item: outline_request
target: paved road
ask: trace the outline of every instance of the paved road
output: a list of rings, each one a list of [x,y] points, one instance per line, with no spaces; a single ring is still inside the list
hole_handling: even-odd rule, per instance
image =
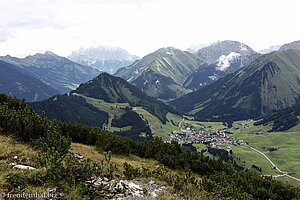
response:
[[[272,165],[272,167],[274,167],[281,173],[283,173],[283,171],[282,171],[277,167],[276,166],[265,154],[258,150],[248,145],[245,145],[257,152],[264,156]]]
[[[292,176],[288,175],[288,173],[279,169],[264,153],[250,146],[251,145],[245,145],[247,146],[253,150],[259,153],[265,157],[272,165],[277,170],[281,173],[283,174],[281,175],[277,175],[273,177],[277,178],[276,177],[286,176],[290,178],[300,182],[300,179],[296,178]]]

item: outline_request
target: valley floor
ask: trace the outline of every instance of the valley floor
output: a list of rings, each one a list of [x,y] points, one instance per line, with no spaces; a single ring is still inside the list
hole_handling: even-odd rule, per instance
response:
[[[174,130],[170,137],[183,144],[192,144],[200,152],[201,150],[205,154],[211,156],[209,152],[205,152],[207,148],[207,144],[210,144],[210,147],[231,151],[238,164],[243,166],[247,169],[250,169],[253,165],[260,168],[262,174],[271,175],[279,180],[286,181],[296,186],[300,186],[300,151],[299,147],[300,141],[300,131],[295,127],[291,130],[297,130],[292,132],[267,132],[271,129],[271,125],[263,126],[264,125],[255,126],[253,125],[255,121],[251,120],[239,121],[233,123],[231,128],[226,127],[222,122],[201,122],[190,119],[184,119],[178,123],[180,130]]]

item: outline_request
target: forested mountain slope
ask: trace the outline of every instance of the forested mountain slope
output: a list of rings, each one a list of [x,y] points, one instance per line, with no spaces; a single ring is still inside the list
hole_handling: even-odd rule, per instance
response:
[[[40,101],[50,97],[59,93],[57,90],[45,84],[36,78],[31,74],[11,64],[4,62],[0,60],[0,92],[4,93],[8,95],[15,96],[19,98],[25,98],[27,102]]]
[[[184,96],[171,102],[173,106],[183,112],[195,115],[198,119],[205,120],[244,119],[257,117],[263,114],[294,105],[299,101],[300,89],[300,50],[288,50],[281,52],[274,52],[264,55],[257,59],[247,66],[234,73],[230,74],[206,87],[197,91]]]
[[[119,77],[114,77],[106,73],[101,73],[99,76],[87,82],[82,84],[76,89],[67,94],[54,96],[44,101],[32,103],[29,105],[40,115],[43,111],[49,119],[56,119],[63,122],[80,123],[91,126],[101,127],[102,128],[123,136],[131,138],[135,140],[147,140],[152,139],[152,136],[150,126],[144,115],[146,114],[152,118],[157,118],[162,125],[168,123],[167,113],[177,113],[173,108],[154,98],[147,95],[137,88]]]

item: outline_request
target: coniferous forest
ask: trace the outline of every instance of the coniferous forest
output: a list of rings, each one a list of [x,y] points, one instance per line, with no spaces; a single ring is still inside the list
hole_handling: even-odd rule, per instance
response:
[[[272,113],[271,113],[264,115],[260,118],[261,120],[255,123],[255,125],[266,124],[272,121],[274,121],[273,126],[271,131],[285,131],[295,126],[299,123],[299,118],[298,120],[297,116],[300,115],[300,103],[288,108],[279,110]]]

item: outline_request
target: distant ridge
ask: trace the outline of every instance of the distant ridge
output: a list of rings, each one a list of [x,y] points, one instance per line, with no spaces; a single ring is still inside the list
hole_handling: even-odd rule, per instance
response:
[[[300,41],[296,41],[286,44],[282,45],[279,49],[279,51],[282,51],[290,49],[296,49],[300,50]]]
[[[129,54],[126,50],[118,47],[99,46],[97,47],[91,47],[86,49],[82,48],[76,51],[74,51],[67,57],[71,60],[80,64],[90,66],[99,70],[100,71],[106,72],[112,74],[116,72],[119,68],[124,67],[130,65],[136,60],[141,59],[137,56]]]
[[[35,78],[27,72],[15,66],[0,60],[0,93],[4,93],[8,95],[15,96],[22,99],[23,97],[27,102],[40,101],[49,97],[60,93],[57,90],[47,85]]]
[[[185,51],[187,51],[191,53],[195,53],[199,50],[205,47],[209,46],[209,44],[201,44],[197,45],[192,45]]]
[[[264,54],[271,53],[273,51],[278,51],[279,49],[282,45],[276,45],[272,46],[268,47],[270,48],[259,50],[258,53]]]
[[[25,70],[31,73],[36,78],[56,89],[61,93],[68,92],[78,87],[80,83],[87,81],[97,76],[100,72],[93,68],[86,66],[78,64],[64,57],[59,56],[47,50],[44,55],[39,53],[32,56],[28,56],[25,58],[20,58],[12,57],[8,55],[6,56],[0,57],[0,59],[8,63],[12,64]]]

